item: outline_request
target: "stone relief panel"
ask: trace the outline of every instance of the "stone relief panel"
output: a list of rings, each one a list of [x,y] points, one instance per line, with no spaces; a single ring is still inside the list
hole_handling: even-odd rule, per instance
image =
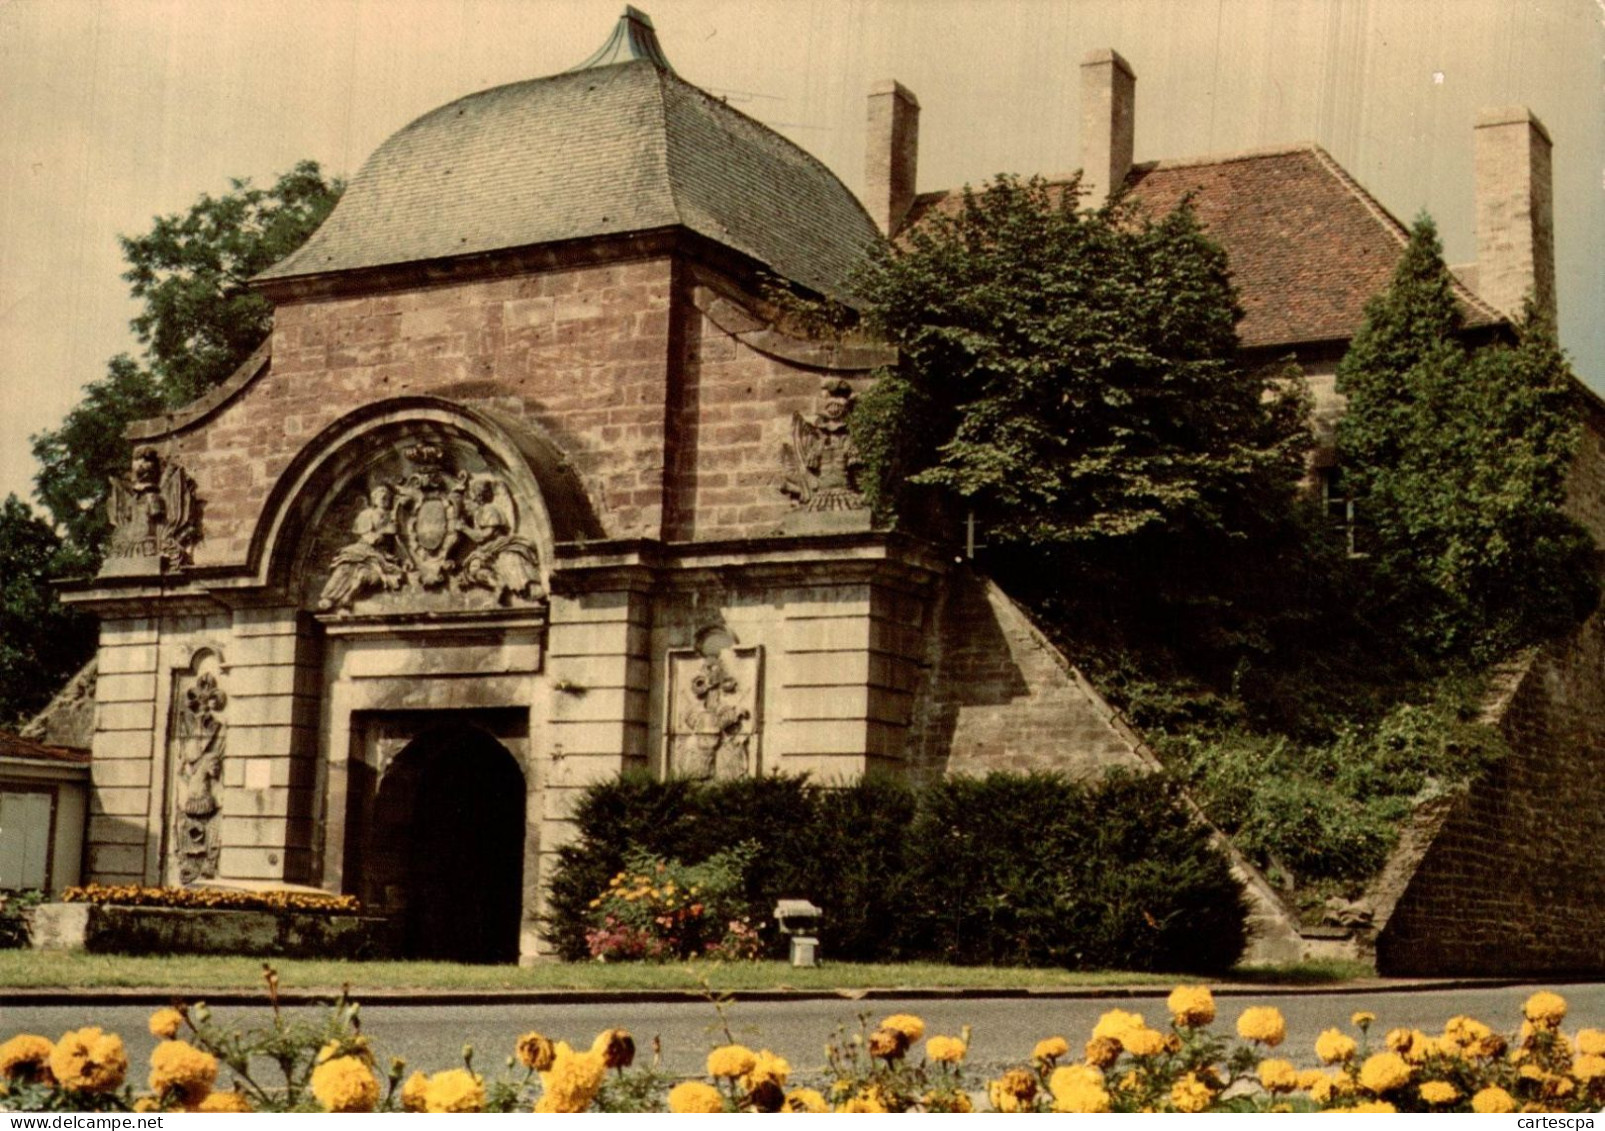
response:
[[[181,674],[175,689],[170,745],[174,800],[171,827],[173,868],[181,885],[217,877],[221,845],[219,825],[220,803],[217,794],[226,753],[228,697],[220,685],[220,662],[215,653],[202,653],[192,672]]]
[[[134,450],[128,475],[111,479],[107,513],[112,526],[101,576],[152,574],[191,564],[193,547],[200,539],[200,504],[192,478],[178,465],[164,460],[154,447],[142,445]]]
[[[308,573],[316,582],[309,601],[318,612],[332,614],[373,613],[530,606],[544,599],[540,554],[534,541],[521,532],[522,511],[507,480],[471,445],[436,436],[402,443],[371,465],[366,475],[348,484],[317,530]]]
[[[795,412],[792,417],[790,442],[782,445],[780,490],[794,500],[795,509],[786,516],[783,527],[788,533],[840,530],[866,530],[870,528],[869,506],[857,487],[861,458],[848,428],[855,397],[851,385],[842,378],[831,378],[821,383],[819,409],[811,419]]]
[[[723,628],[700,632],[696,648],[670,650],[667,658],[666,759],[668,775],[696,779],[725,779],[758,775],[761,771],[759,744],[762,667],[761,647],[740,647]]]

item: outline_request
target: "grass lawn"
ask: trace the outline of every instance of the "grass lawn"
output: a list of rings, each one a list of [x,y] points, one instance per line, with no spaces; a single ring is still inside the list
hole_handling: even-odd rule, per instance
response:
[[[503,990],[698,991],[705,980],[713,990],[809,990],[886,988],[1047,989],[1140,986],[1168,987],[1201,978],[1121,972],[1093,972],[922,964],[832,964],[797,970],[782,962],[720,964],[654,964],[550,963],[527,967],[462,965],[430,962],[355,962],[281,959],[273,962],[285,991],[328,990],[348,983],[357,995],[372,990],[496,991]],[[0,949],[0,987],[140,988],[171,987],[190,996],[202,990],[261,990],[262,959],[227,956],[130,956]],[[1284,967],[1241,969],[1230,979],[1207,979],[1218,986],[1234,980],[1264,984],[1332,984],[1373,975],[1370,967],[1356,962],[1313,962]]]

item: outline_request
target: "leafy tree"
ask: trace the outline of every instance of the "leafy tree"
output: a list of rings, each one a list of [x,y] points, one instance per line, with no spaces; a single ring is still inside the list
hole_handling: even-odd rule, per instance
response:
[[[265,190],[237,178],[221,198],[205,194],[185,213],[157,217],[148,234],[121,238],[132,295],[145,304],[130,324],[144,350],[142,362],[124,353],[110,360],[106,375],[84,386],[84,400],[68,412],[60,427],[34,435],[31,447],[41,466],[35,479],[37,497],[52,516],[56,530],[34,518],[23,503],[8,498],[0,528],[0,583],[5,587],[4,635],[0,637],[0,721],[37,708],[93,652],[93,620],[63,611],[50,588],[49,578],[92,573],[98,568],[109,529],[106,507],[109,478],[126,472],[131,452],[122,432],[130,422],[185,405],[229,376],[270,333],[271,304],[246,286],[248,279],[300,246],[330,213],[344,186],[338,179],[326,179],[315,162],[303,161]]]
[[[79,667],[95,643],[94,618],[63,609],[55,600],[48,581],[80,570],[81,564],[53,529],[13,494],[0,505],[0,727],[12,727],[44,706],[54,692]]]
[[[1344,475],[1368,528],[1370,557],[1359,564],[1375,622],[1401,631],[1407,644],[1427,658],[1485,661],[1562,631],[1587,615],[1598,599],[1597,564],[1593,540],[1564,510],[1565,482],[1582,430],[1575,382],[1555,340],[1553,327],[1529,304],[1511,339],[1475,347],[1468,344],[1434,225],[1425,217],[1418,220],[1389,288],[1367,306],[1366,321],[1339,367],[1337,383],[1350,402],[1337,434]]]
[[[1142,656],[1144,669],[1201,673],[1224,687],[1246,651],[1264,651],[1274,620],[1301,604],[1287,562],[1298,558],[1297,490],[1309,441],[1303,383],[1284,369],[1245,368],[1237,359],[1237,305],[1224,252],[1204,235],[1188,205],[1157,219],[1122,200],[1095,211],[1077,209],[1077,191],[1005,176],[964,197],[955,214],[932,216],[874,262],[861,282],[867,328],[900,349],[900,366],[880,378],[854,411],[853,432],[868,471],[867,492],[882,515],[917,520],[928,510],[974,514],[986,543],[982,564],[1087,663],[1093,653]]]
[[[1075,185],[1055,195],[1045,183],[1004,176],[977,192],[966,190],[958,213],[930,218],[875,264],[862,281],[868,327],[900,350],[902,365],[875,386],[855,415],[855,433],[871,471],[869,487],[884,510],[897,506],[897,485],[904,481],[937,489],[982,513],[993,541],[1039,547],[1095,543],[1157,530],[1244,531],[1292,495],[1307,444],[1303,402],[1237,362],[1237,307],[1224,252],[1205,236],[1187,205],[1156,221],[1119,202],[1095,211],[1078,210]]]
[[[300,246],[331,211],[344,187],[341,181],[325,179],[315,161],[302,161],[267,190],[253,187],[247,180],[231,179],[231,192],[217,198],[205,193],[186,213],[157,217],[148,234],[121,238],[132,295],[145,305],[130,324],[144,349],[143,364],[124,354],[111,360],[106,376],[85,386],[85,400],[69,412],[60,428],[35,435],[32,450],[42,466],[35,479],[38,496],[73,546],[85,552],[90,570],[97,566],[108,527],[104,514],[108,477],[126,471],[130,452],[122,433],[128,422],[187,404],[231,374],[267,336],[271,327],[272,305],[246,285],[248,279]]]

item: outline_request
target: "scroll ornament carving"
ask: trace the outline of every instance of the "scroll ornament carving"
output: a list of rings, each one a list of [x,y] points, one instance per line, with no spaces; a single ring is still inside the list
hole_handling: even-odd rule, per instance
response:
[[[320,611],[349,610],[355,601],[380,592],[487,590],[497,606],[511,598],[539,597],[542,585],[537,547],[517,533],[517,510],[510,488],[501,477],[453,468],[441,446],[422,442],[405,450],[409,471],[398,479],[374,482],[352,525],[353,540],[330,557],[329,575],[316,604]]]
[[[176,732],[176,810],[174,820],[174,851],[180,883],[187,884],[217,876],[221,848],[218,817],[221,807],[215,791],[221,778],[228,726],[222,715],[229,701],[212,672],[202,672],[184,692],[178,709]]]
[[[155,448],[142,445],[134,450],[128,475],[111,479],[108,512],[112,527],[103,574],[155,572],[192,563],[192,547],[200,540],[200,508],[193,479],[177,464],[164,461]]]
[[[779,488],[807,512],[820,512],[864,510],[868,504],[857,488],[857,477],[861,463],[859,452],[849,432],[849,422],[855,398],[850,383],[837,377],[822,382],[820,411],[810,420],[799,413],[793,413],[790,443],[782,446],[783,478]]]

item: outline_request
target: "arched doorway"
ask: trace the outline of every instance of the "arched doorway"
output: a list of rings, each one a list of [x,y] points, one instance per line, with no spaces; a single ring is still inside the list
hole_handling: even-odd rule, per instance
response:
[[[398,939],[404,957],[486,963],[515,962],[519,956],[526,790],[523,774],[510,752],[487,733],[468,725],[442,725],[420,735],[395,756],[381,778],[374,811],[372,859],[382,877],[383,902],[398,922]]]

